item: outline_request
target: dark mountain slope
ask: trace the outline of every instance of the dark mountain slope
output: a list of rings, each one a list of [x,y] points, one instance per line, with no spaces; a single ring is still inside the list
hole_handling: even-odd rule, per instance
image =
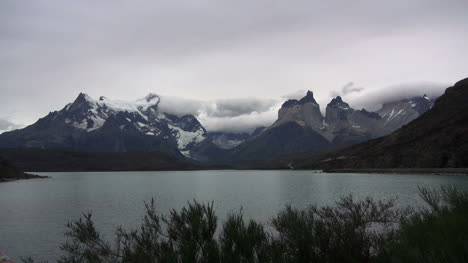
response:
[[[468,78],[457,82],[454,86],[447,89],[444,95],[439,98],[431,109],[418,118],[389,135],[384,137],[350,147],[343,150],[324,155],[319,158],[312,158],[299,164],[299,168],[317,168],[322,169],[335,168],[432,168],[455,167],[468,167]]]
[[[56,149],[46,150],[34,148],[26,149],[0,149],[0,154],[10,161],[19,168],[26,171],[42,172],[65,171],[144,171],[167,170],[188,170],[201,169],[198,165],[183,161],[177,158],[164,153],[158,152],[80,152],[69,150],[64,150]]]
[[[296,122],[288,122],[278,126],[269,128],[258,135],[236,147],[229,153],[235,161],[268,159],[278,157],[278,156],[290,153],[310,151],[320,151],[327,147],[329,143],[326,139],[315,131],[310,127],[301,125]]]

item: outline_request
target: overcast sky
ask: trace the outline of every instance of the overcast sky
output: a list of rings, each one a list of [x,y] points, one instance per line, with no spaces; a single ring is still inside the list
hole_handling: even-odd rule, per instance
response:
[[[353,106],[358,107],[374,104],[391,97],[424,93],[440,93],[444,88],[458,80],[468,76],[467,48],[468,44],[468,0],[331,0],[325,1],[303,0],[238,0],[234,1],[214,0],[129,0],[125,1],[111,0],[0,0],[0,126],[26,125],[74,100],[81,91],[93,97],[104,95],[110,99],[133,100],[152,92],[163,95],[171,109],[189,108],[186,102],[203,101],[195,106],[202,123],[212,130],[252,127],[259,123],[266,125],[276,117],[277,108],[285,98],[303,95],[306,90],[312,90],[323,108],[332,96],[341,95]],[[222,105],[220,112],[199,112],[199,105],[211,104]]]

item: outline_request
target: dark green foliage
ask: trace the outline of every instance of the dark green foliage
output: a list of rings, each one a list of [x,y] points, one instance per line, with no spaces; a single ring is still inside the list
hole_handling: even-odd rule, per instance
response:
[[[241,213],[237,214],[230,214],[223,226],[222,232],[219,241],[221,250],[222,262],[269,262],[269,236],[265,231],[263,225],[251,220],[246,224]]]
[[[100,235],[95,228],[90,212],[77,221],[67,223],[68,230],[65,234],[69,240],[60,248],[68,254],[58,261],[60,263],[71,263],[88,262],[92,263],[105,262],[111,262],[108,260],[114,257],[113,251],[107,243],[103,241]]]
[[[193,201],[179,211],[173,210],[166,216],[160,216],[156,211],[154,200],[145,204],[146,212],[139,228],[129,231],[118,227],[114,244],[104,240],[94,226],[90,213],[77,220],[68,224],[67,241],[61,248],[64,254],[58,263],[110,263],[129,262],[133,263],[172,262],[176,263],[203,262],[251,263],[260,262],[360,262],[465,262],[468,257],[468,192],[461,192],[450,186],[437,191],[420,188],[420,195],[429,207],[416,213],[408,209],[395,209],[393,200],[385,201],[375,201],[369,198],[357,201],[350,196],[342,198],[333,206],[314,206],[301,210],[288,206],[271,221],[272,231],[266,231],[263,225],[251,220],[245,222],[242,212],[230,214],[221,229],[217,229],[217,219],[213,207],[213,203],[203,204]],[[33,263],[32,258],[23,261]]]
[[[382,249],[382,241],[387,239],[393,234],[392,227],[398,223],[403,216],[407,214],[407,210],[401,210],[393,209],[394,205],[393,200],[382,202],[376,202],[369,198],[363,201],[354,201],[350,195],[337,202],[335,207],[327,206],[322,207],[312,206],[308,210],[302,211],[288,207],[273,220],[273,225],[279,233],[279,239],[276,241],[284,251],[284,262],[374,262]]]
[[[150,203],[145,203],[146,213],[138,229],[127,231],[121,228],[117,229],[115,245],[113,247],[104,241],[94,227],[90,214],[84,215],[82,219],[68,224],[69,231],[65,234],[69,240],[61,247],[65,254],[58,262],[62,263],[89,262],[89,263],[114,262],[219,262],[219,251],[218,244],[214,239],[217,223],[217,218],[214,213],[213,204],[203,205],[195,201],[190,203],[179,212],[172,210],[167,218],[159,216],[156,211],[154,199]]]
[[[430,208],[403,220],[401,225],[401,229],[395,239],[389,243],[385,261],[389,262],[467,262],[468,258],[468,192],[461,192],[452,187],[443,187],[440,191],[436,191],[425,189],[420,189],[420,194]]]
[[[217,226],[217,218],[213,209],[213,204],[201,205],[195,201],[190,203],[179,212],[172,210],[169,217],[164,219],[167,226],[167,231],[169,240],[168,244],[173,248],[180,262],[188,263],[195,262],[219,262],[218,245],[214,238]]]

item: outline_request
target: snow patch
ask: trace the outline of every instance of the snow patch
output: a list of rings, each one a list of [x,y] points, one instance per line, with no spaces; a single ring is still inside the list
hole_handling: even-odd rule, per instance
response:
[[[190,151],[186,150],[188,151],[180,151],[184,156],[190,158],[191,156],[190,155]]]
[[[79,123],[77,122],[73,122],[72,126],[73,126],[80,129],[87,129],[88,123],[87,125],[87,120],[85,119],[83,120],[81,120],[83,121]]]
[[[392,111],[390,113],[385,115],[385,117],[387,117],[386,123],[387,122],[388,122],[396,118],[400,115],[402,115],[406,114],[405,110],[403,109],[401,109],[397,111],[394,109],[392,109]],[[388,118],[387,116],[388,115]]]
[[[112,113],[121,112],[136,113],[146,120],[148,120],[148,117],[142,113],[150,108],[159,104],[160,100],[159,96],[155,94],[151,94],[143,98],[139,99],[135,101],[131,101],[111,100],[103,96],[102,95],[98,101],[94,99],[85,94],[85,98],[88,102],[91,107],[90,111],[97,116],[98,112],[98,109],[103,109],[105,116],[109,112],[114,112]],[[128,122],[130,120],[127,118]]]
[[[100,128],[103,126],[106,120],[102,118],[97,116],[94,116],[90,118],[93,123],[93,126],[87,129],[88,132],[99,129]]]
[[[178,127],[168,124],[169,128],[177,133],[176,136],[177,141],[179,150],[185,149],[186,146],[191,143],[197,143],[202,142],[205,138],[203,129],[200,129],[194,132],[185,131],[179,127]]]

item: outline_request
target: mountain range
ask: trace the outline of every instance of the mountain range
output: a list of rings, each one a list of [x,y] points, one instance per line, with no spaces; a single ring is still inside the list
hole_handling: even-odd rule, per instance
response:
[[[318,169],[359,168],[363,169],[376,168],[445,168],[468,167],[468,78],[458,82],[453,86],[447,89],[443,95],[436,100],[433,107],[416,119],[389,135],[340,150],[321,155],[309,156],[294,164],[297,168]]]
[[[338,147],[354,144],[386,135],[417,118],[432,107],[433,101],[426,96],[405,99],[386,103],[377,112],[369,112],[364,109],[356,110],[352,108],[338,96],[327,105],[325,115],[321,112],[312,92],[308,91],[306,95],[299,100],[287,100],[278,111],[278,119],[269,127],[260,127],[250,133],[208,132],[194,115],[179,116],[159,110],[161,98],[155,94],[149,94],[143,98],[132,102],[112,100],[102,96],[97,100],[81,92],[76,99],[58,111],[51,112],[33,124],[25,128],[0,134],[0,148],[6,149],[25,148],[48,150],[64,150],[93,153],[158,152],[173,156],[183,161],[208,164],[230,164],[250,160],[274,159],[291,153],[310,152],[321,152]]]
[[[289,100],[283,103],[278,112],[278,119],[270,126],[257,135],[253,136],[231,150],[227,154],[230,160],[240,161],[268,159],[274,159],[286,154],[305,152],[320,152],[373,139],[390,133],[421,115],[432,107],[433,103],[426,95],[418,97],[387,103],[383,105],[382,109],[376,112],[369,112],[364,109],[356,110],[352,108],[338,96],[327,105],[325,117],[321,113],[319,104],[315,100],[312,92],[308,91],[305,97],[298,100]]]

